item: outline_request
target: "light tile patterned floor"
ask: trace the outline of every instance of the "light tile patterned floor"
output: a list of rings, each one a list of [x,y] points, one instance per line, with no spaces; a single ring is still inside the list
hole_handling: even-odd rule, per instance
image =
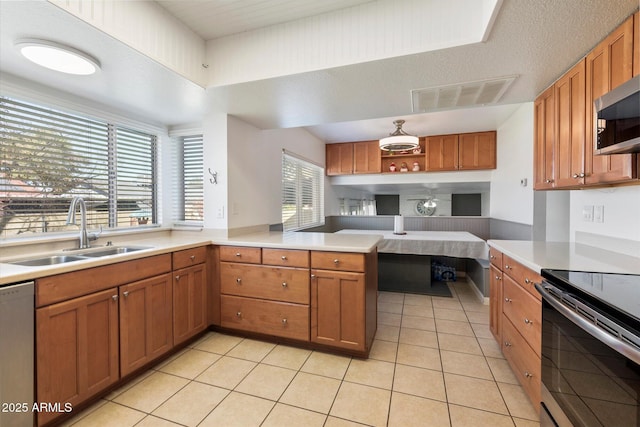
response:
[[[211,332],[184,350],[156,366],[78,415],[64,425],[105,427],[224,426],[278,426],[317,426],[334,427],[349,426],[520,427],[539,426],[538,418],[488,329],[489,306],[479,303],[466,282],[450,284],[454,298],[383,292],[379,296],[378,331],[369,359],[365,360],[312,351]]]

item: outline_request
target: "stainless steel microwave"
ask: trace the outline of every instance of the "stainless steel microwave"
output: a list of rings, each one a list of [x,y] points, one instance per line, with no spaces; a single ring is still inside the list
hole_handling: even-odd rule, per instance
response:
[[[594,137],[596,154],[607,154],[640,153],[640,74],[594,101],[595,111],[595,122]]]

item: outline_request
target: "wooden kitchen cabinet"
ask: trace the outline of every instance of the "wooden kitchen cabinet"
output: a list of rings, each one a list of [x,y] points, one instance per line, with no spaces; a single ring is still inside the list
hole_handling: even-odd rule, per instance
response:
[[[353,174],[354,152],[353,143],[337,143],[335,144],[326,144],[326,152],[325,167],[327,176],[350,174]]]
[[[177,345],[185,341],[205,329],[208,325],[207,318],[207,309],[206,305],[207,297],[207,289],[206,273],[207,267],[205,263],[203,263],[173,271],[173,346]]]
[[[633,76],[640,75],[640,41],[638,41],[640,38],[640,12],[636,12],[633,16],[633,23],[634,27],[633,32],[634,41],[633,46]]]
[[[597,184],[630,181],[637,178],[637,164],[635,154],[593,155],[595,145],[593,128],[595,130],[593,101],[631,78],[633,74],[633,52],[634,46],[633,15],[593,49],[586,57],[586,68],[587,130],[587,151],[585,184]],[[636,44],[640,43],[636,37]]]
[[[554,167],[556,146],[555,141],[555,91],[553,86],[543,92],[534,102],[534,190],[541,190],[550,189],[554,187],[555,177],[555,172]]]
[[[37,383],[36,402],[58,403],[69,403],[75,406],[98,393],[119,380],[118,309],[118,288],[111,288],[99,292],[36,309],[36,336],[37,350],[36,361]],[[61,415],[54,412],[41,412],[37,414],[37,425],[42,425]]]
[[[353,174],[381,173],[381,151],[379,147],[379,141],[373,141],[353,142]]]
[[[502,309],[502,271],[492,264],[490,267],[490,330],[496,341],[501,342],[501,331]]]
[[[173,300],[172,277],[171,273],[132,283],[119,288],[120,312],[120,372],[123,377],[164,354],[173,348]]]
[[[458,142],[459,138],[457,134],[455,135],[447,135],[429,136],[425,138],[425,152],[426,158],[425,171],[445,171],[456,170],[458,165]]]
[[[496,166],[496,131],[490,131],[488,132],[482,132],[453,135],[443,135],[426,137],[425,149],[426,153],[426,162],[425,171],[431,171],[475,170],[486,169],[494,169]]]
[[[555,100],[556,134],[557,148],[554,159],[555,169],[555,176],[554,187],[567,188],[584,184],[585,174],[586,124],[585,119],[586,103],[585,92],[586,88],[585,79],[585,60],[582,60],[554,84]]]

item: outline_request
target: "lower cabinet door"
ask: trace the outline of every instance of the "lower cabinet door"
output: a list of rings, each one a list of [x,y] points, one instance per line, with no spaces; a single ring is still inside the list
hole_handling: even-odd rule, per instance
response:
[[[107,290],[44,307],[36,309],[36,370],[37,384],[36,401],[76,405],[108,387],[119,379],[118,316],[118,292],[116,288]],[[37,416],[38,426],[48,422],[60,414],[52,412],[40,412]]]
[[[173,332],[174,346],[193,336],[207,327],[206,304],[206,264],[201,264],[174,271],[173,288]]]
[[[173,298],[171,273],[121,286],[119,291],[120,299],[120,345],[121,361],[120,365],[121,375],[124,376],[153,360],[170,350],[173,346],[173,325],[172,308]]]
[[[312,270],[311,291],[311,341],[335,347],[360,351],[365,351],[366,344],[365,339],[366,324],[365,313],[365,277],[364,273]]]
[[[503,291],[503,287],[502,283],[503,273],[492,264],[490,267],[490,330],[497,341],[501,343],[501,327],[502,313],[503,299],[502,295]]]
[[[309,341],[309,306],[305,305],[226,295],[221,295],[221,326],[241,330],[288,338],[304,341]]]

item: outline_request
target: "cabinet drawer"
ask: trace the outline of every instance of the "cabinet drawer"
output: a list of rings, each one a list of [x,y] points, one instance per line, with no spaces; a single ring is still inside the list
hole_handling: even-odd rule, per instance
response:
[[[537,300],[508,276],[503,276],[503,314],[510,319],[513,324],[535,352],[540,358],[541,344],[541,302]]]
[[[221,292],[226,294],[304,304],[309,304],[309,270],[303,269],[263,266],[236,263],[220,262]]]
[[[542,283],[542,277],[537,273],[528,268],[506,255],[503,255],[503,272],[508,275],[537,299],[541,301],[541,295],[535,290],[534,283]]]
[[[503,354],[511,366],[512,369],[537,411],[539,411],[539,406],[541,390],[541,359],[527,344],[524,338],[521,336],[508,318],[504,315],[502,323],[503,332],[503,339],[501,345]]]
[[[180,251],[173,252],[173,270],[179,269],[206,262],[207,248],[204,246],[200,247],[194,248]]]
[[[260,264],[261,262],[261,248],[250,247],[230,246],[220,246],[220,260],[230,262],[239,262],[243,263]]]
[[[262,251],[262,263],[266,265],[272,265],[290,267],[296,267],[309,268],[309,251],[303,250],[288,250],[265,248]]]
[[[495,265],[498,268],[502,270],[503,260],[503,254],[498,250],[492,247],[490,247],[489,252],[489,257],[491,264]]]
[[[365,272],[365,254],[358,253],[336,252],[312,251],[311,254],[311,267],[315,269],[334,270]]]
[[[221,326],[229,328],[265,334],[282,337],[305,341],[309,341],[309,305],[303,305],[224,295],[221,295]]]

